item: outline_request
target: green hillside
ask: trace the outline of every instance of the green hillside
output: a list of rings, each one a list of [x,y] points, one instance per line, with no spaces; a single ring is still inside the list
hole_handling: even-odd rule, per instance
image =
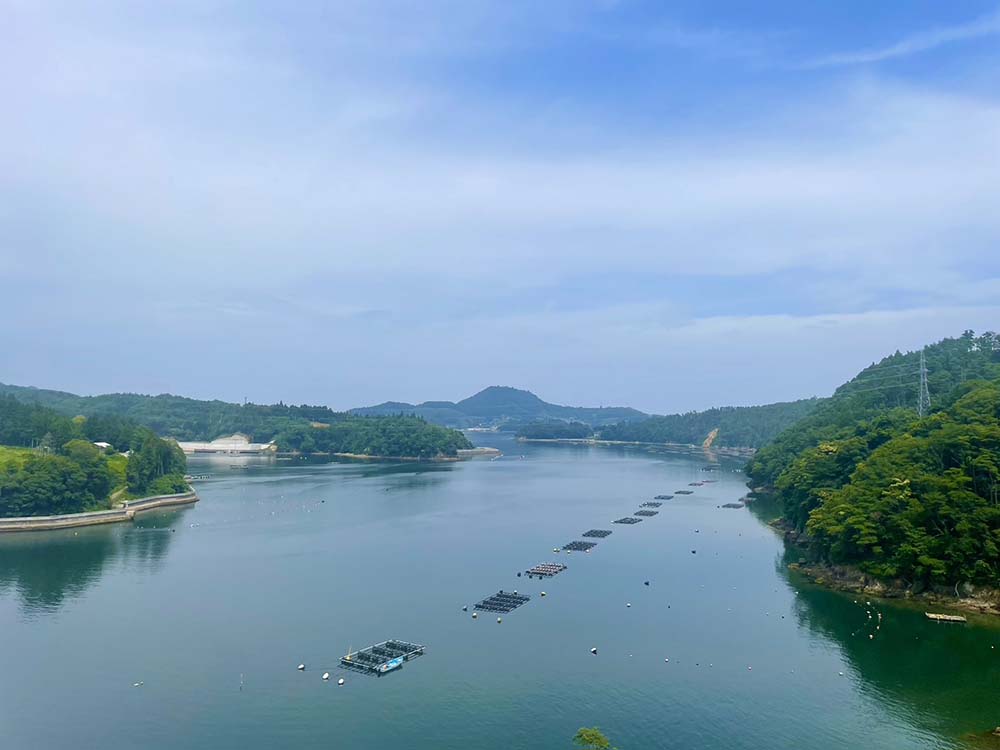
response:
[[[92,420],[126,420],[147,426],[159,435],[180,440],[211,440],[222,435],[241,432],[260,442],[276,441],[280,450],[309,452],[352,453],[375,456],[397,456],[423,458],[455,455],[458,449],[472,447],[461,433],[431,424],[420,418],[401,416],[371,418],[335,411],[323,406],[260,405],[198,400],[172,395],[109,394],[85,397],[65,392],[0,384],[0,395],[6,394],[24,402],[47,407],[65,416],[83,415]]]
[[[964,580],[1000,586],[1000,335],[967,332],[958,338],[943,340],[924,349],[931,408],[923,418],[917,414],[921,352],[897,353],[866,369],[757,454],[746,468],[752,484],[771,488],[780,501],[786,523],[806,533],[816,560],[853,564],[874,575],[927,584],[953,584]]]
[[[127,420],[70,418],[44,406],[23,403],[9,395],[0,397],[0,516],[26,516],[70,513],[111,507],[111,494],[122,489],[134,496],[166,494],[185,490],[185,457],[173,442],[160,439],[151,431]],[[113,443],[115,448],[131,451],[127,459],[113,450],[104,451],[94,441]]]
[[[784,430],[810,414],[824,401],[814,398],[790,402],[744,407],[723,407],[689,413],[650,417],[643,421],[621,423],[600,428],[599,437],[605,440],[658,443],[701,444],[714,429],[720,430],[712,445],[731,447],[759,447],[773,439]]]

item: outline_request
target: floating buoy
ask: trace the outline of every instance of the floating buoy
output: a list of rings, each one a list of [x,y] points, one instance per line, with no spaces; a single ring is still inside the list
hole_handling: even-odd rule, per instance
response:
[[[324,681],[328,681],[330,677],[330,675],[328,672],[324,672],[322,676],[322,678]]]
[[[139,687],[143,685],[144,684],[143,681],[140,681],[133,684],[133,687]]]
[[[502,622],[502,618],[501,617],[497,617],[497,623],[501,623]]]
[[[626,606],[626,607],[630,608],[632,606],[631,603],[627,603]]]
[[[841,676],[844,676],[844,671],[843,673],[842,671],[838,673],[840,677]]]
[[[696,550],[691,550],[692,555],[693,554],[696,554]]]
[[[597,649],[596,647],[592,647],[590,650],[591,654],[597,655]]]
[[[462,610],[464,612],[468,610],[468,609],[467,605],[463,605]]]
[[[869,639],[874,639],[874,634],[869,634]]]
[[[518,572],[517,575],[517,577],[521,577],[521,572]]]
[[[305,669],[305,665],[303,664],[299,664],[297,668],[300,671],[304,671]]]
[[[669,663],[669,658],[665,658],[664,661],[665,663]]]
[[[473,612],[472,614],[472,618],[475,619],[478,617],[478,613],[477,612]]]
[[[545,595],[546,597],[546,593],[547,592],[544,591],[540,592],[540,596],[544,597]]]
[[[650,582],[648,580],[644,582],[645,587],[650,585]]]
[[[338,681],[338,685],[342,686],[346,683],[345,682],[344,678],[339,678]]]
[[[559,553],[560,552],[560,548],[553,548],[553,552],[555,553]]]
[[[752,666],[748,666],[748,671],[752,671]]]

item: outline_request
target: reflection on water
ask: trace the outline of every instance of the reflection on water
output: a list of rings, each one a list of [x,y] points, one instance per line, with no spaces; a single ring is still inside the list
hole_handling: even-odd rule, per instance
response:
[[[951,738],[996,724],[993,690],[1000,682],[1000,632],[931,625],[918,612],[880,604],[874,609],[798,580],[782,565],[780,540],[763,525],[774,513],[765,500],[748,511],[720,507],[746,493],[736,459],[668,448],[529,445],[491,436],[505,458],[449,464],[192,459],[192,472],[213,477],[197,485],[203,501],[186,509],[142,514],[137,523],[0,538],[0,625],[20,650],[6,652],[0,675],[0,722],[11,747],[60,747],[84,735],[91,746],[193,747],[210,735],[215,750],[281,747],[465,748],[471,743],[482,750],[562,747],[580,724],[599,724],[624,747],[834,749],[863,746],[875,750],[951,747]],[[391,635],[429,643],[429,655],[390,680],[364,681],[349,675],[346,688],[328,690],[318,676],[347,648]],[[563,557],[571,569],[544,584],[515,576],[588,527],[600,528],[658,494],[710,479],[692,494],[665,502],[657,516],[602,540],[594,554]],[[461,613],[460,606],[507,585],[548,591],[499,625]],[[109,704],[130,707],[127,722],[102,710]],[[113,631],[114,649],[92,648]],[[60,706],[61,722],[47,721],[51,704]]]
[[[162,563],[176,527],[187,508],[151,511],[140,515],[134,524],[125,523],[41,532],[25,532],[0,536],[0,596],[15,592],[24,617],[31,618],[52,613],[96,583],[108,567],[123,566],[153,575]]]
[[[996,689],[1000,683],[1000,631],[996,623],[986,623],[985,627],[942,625],[926,620],[922,607],[908,606],[898,602],[876,600],[862,595],[830,591],[810,583],[780,564],[781,573],[798,591],[795,614],[801,625],[835,643],[849,661],[862,690],[883,704],[890,704],[906,714],[909,722],[940,735],[955,737],[991,730],[1000,720],[991,718],[996,710]]]

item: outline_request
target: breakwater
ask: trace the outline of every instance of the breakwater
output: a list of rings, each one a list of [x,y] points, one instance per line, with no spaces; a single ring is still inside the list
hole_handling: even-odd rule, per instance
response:
[[[132,521],[136,513],[163,507],[195,503],[199,499],[194,490],[183,493],[155,496],[126,502],[120,507],[108,510],[50,516],[37,516],[6,518],[0,518],[0,533],[49,530]]]

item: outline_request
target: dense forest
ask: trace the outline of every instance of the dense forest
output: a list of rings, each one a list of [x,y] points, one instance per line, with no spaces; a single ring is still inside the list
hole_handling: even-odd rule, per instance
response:
[[[713,429],[720,430],[713,445],[733,447],[758,447],[765,444],[791,425],[810,414],[821,403],[822,399],[805,399],[791,402],[745,407],[723,407],[681,414],[651,417],[641,421],[625,422],[601,428],[598,436],[604,440],[657,443],[701,444]]]
[[[977,336],[970,331],[955,339],[946,339],[924,349],[931,409],[921,418],[917,411],[920,382],[920,352],[897,353],[864,370],[806,417],[757,453],[746,469],[753,484],[772,489],[781,502],[785,521],[806,534],[817,560],[853,564],[876,576],[901,579],[916,584],[953,584],[964,581],[1000,585],[1000,336],[990,333]]]
[[[113,493],[122,498],[185,491],[185,457],[173,441],[161,440],[150,430],[118,417],[88,418],[80,416],[71,418],[36,404],[24,404],[9,396],[0,397],[0,516],[49,515],[107,508]],[[111,443],[112,448],[104,451],[94,441]],[[130,451],[128,458],[119,451]]]
[[[219,436],[240,432],[259,442],[275,441],[282,451],[355,453],[364,455],[417,457],[454,456],[458,449],[473,447],[460,432],[429,424],[421,418],[400,415],[369,417],[334,411],[325,406],[309,406],[238,404],[219,401],[205,401],[169,395],[110,394],[88,397],[57,391],[0,385],[0,394],[5,392],[23,401],[45,406],[65,415],[80,415],[109,424],[119,419],[144,425],[160,435],[181,440],[211,440]]]
[[[275,435],[274,439],[280,450],[286,451],[338,453],[388,457],[431,458],[442,456],[455,456],[458,450],[472,448],[472,444],[461,432],[429,423],[416,416],[397,415],[378,417],[364,417],[352,416],[323,426],[300,422],[290,424]]]

